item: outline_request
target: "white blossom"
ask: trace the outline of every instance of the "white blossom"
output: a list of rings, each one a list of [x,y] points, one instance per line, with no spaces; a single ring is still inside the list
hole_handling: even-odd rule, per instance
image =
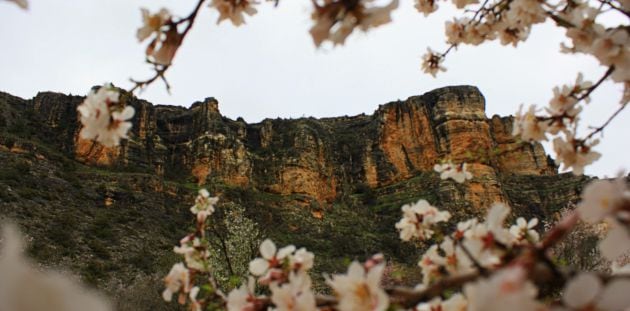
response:
[[[197,296],[200,290],[200,288],[196,286],[190,290],[189,297],[191,309],[193,311],[202,311],[202,307],[201,303],[197,300]]]
[[[473,271],[473,263],[462,249],[458,246],[455,243],[450,237],[446,237],[440,245],[440,249],[444,251],[445,256],[444,265],[446,269],[450,275],[458,275],[469,272]]]
[[[247,283],[241,285],[238,289],[234,289],[228,294],[226,306],[228,311],[246,311],[255,310],[255,303],[257,298],[254,293],[255,287],[255,281],[253,277],[249,277]]]
[[[175,263],[172,267],[169,273],[164,280],[166,288],[162,294],[163,299],[169,303],[172,299],[172,295],[180,291],[180,290],[184,293],[188,293],[190,290],[190,275],[189,270],[185,267],[183,263]],[[181,299],[179,303],[182,303]]]
[[[257,9],[252,5],[258,4],[258,2],[249,0],[212,0],[209,6],[215,8],[219,13],[219,17],[217,21],[217,24],[225,20],[229,19],[234,26],[240,26],[245,24],[245,20],[244,15],[254,16],[257,12]]]
[[[630,249],[630,229],[628,225],[624,225],[616,221],[611,221],[612,223],[611,227],[606,236],[599,244],[599,247],[602,254],[606,259],[613,261],[617,260],[622,255],[629,253]]]
[[[467,308],[467,299],[460,293],[453,295],[448,299],[444,301],[439,297],[433,299],[427,303],[421,303],[416,306],[415,311],[465,311]]]
[[[314,263],[314,254],[308,251],[304,248],[300,248],[294,254],[289,256],[289,259],[292,269],[298,271],[305,272],[309,270],[313,267]]]
[[[540,310],[541,304],[535,300],[537,293],[537,289],[526,277],[526,273],[523,268],[516,266],[517,267],[505,268],[495,273],[487,279],[482,279],[474,283],[467,283],[464,287],[464,294],[468,300],[468,311],[503,311],[507,310],[516,311],[535,311]]]
[[[359,2],[351,8],[341,5],[343,3],[332,1],[324,1],[323,5],[316,4],[316,8],[312,14],[310,19],[314,20],[314,24],[309,31],[316,46],[319,47],[324,41],[329,40],[335,45],[340,45],[344,44],[347,38],[354,30],[357,27],[363,31],[368,31],[368,30],[391,22],[391,12],[399,6],[399,0],[393,0],[384,6],[375,6],[372,0]]]
[[[512,24],[519,24],[524,26],[528,26],[533,24],[540,23],[544,22],[547,16],[546,11],[542,8],[542,3],[536,0],[513,0],[510,4],[506,17]]]
[[[620,177],[613,181],[605,180],[597,180],[590,183],[585,187],[582,193],[582,199],[578,205],[577,210],[581,219],[587,222],[592,223],[598,222],[618,211],[625,206],[630,210],[630,192],[623,177]]]
[[[400,238],[405,241],[409,241],[413,238],[417,238],[423,240],[430,238],[434,233],[431,227],[437,223],[447,221],[451,216],[449,212],[445,211],[441,211],[431,205],[425,200],[420,200],[414,204],[407,204],[402,206],[403,217],[395,226],[400,232]]]
[[[562,169],[566,170],[569,168],[573,168],[573,175],[582,175],[584,171],[584,167],[592,163],[600,158],[601,154],[592,150],[592,147],[598,144],[599,140],[594,140],[589,143],[584,142],[580,144],[574,139],[572,134],[568,134],[566,140],[560,137],[556,137],[553,141],[554,150],[557,156],[555,161],[558,165],[562,164]]]
[[[311,280],[307,273],[298,273],[298,274],[291,272],[288,283],[279,285],[272,283],[270,287],[272,293],[271,300],[275,305],[274,310],[283,311],[317,311],[315,297],[311,289]]]
[[[141,12],[143,21],[143,26],[138,29],[136,35],[137,39],[141,42],[153,35],[160,36],[162,26],[166,24],[171,18],[170,12],[164,8],[160,9],[160,11],[155,14],[151,14],[147,8],[141,8]]]
[[[510,227],[510,233],[515,237],[517,241],[528,241],[534,243],[538,242],[540,237],[538,233],[533,229],[538,223],[538,218],[532,218],[528,223],[523,217],[519,217],[516,222],[516,224]]]
[[[434,171],[440,173],[440,177],[442,180],[449,179],[449,178],[459,183],[462,183],[473,178],[472,174],[467,169],[467,164],[465,163],[458,164],[454,164],[450,161],[442,164],[436,164],[434,167]]]
[[[438,9],[437,1],[435,0],[415,0],[415,7],[419,12],[423,13],[425,17],[434,12]]]
[[[514,243],[515,239],[509,231],[504,226],[504,222],[510,211],[509,207],[501,203],[494,203],[491,207],[484,223],[477,223],[464,232],[463,246],[467,249],[472,257],[476,259],[479,264],[486,267],[492,267],[499,264],[503,255],[503,250],[497,247],[497,243],[501,243],[505,246],[510,246]]]
[[[109,303],[102,297],[84,288],[64,275],[47,271],[37,271],[42,269],[32,264],[23,254],[22,238],[14,226],[7,224],[2,224],[2,239],[0,239],[0,293],[0,310],[7,311],[13,310],[20,311],[78,311],[87,310],[102,311],[113,310]]]
[[[263,282],[272,281],[276,277],[274,272],[281,273],[278,268],[283,262],[286,259],[295,251],[295,246],[291,245],[284,247],[277,251],[276,245],[269,239],[265,239],[260,246],[260,251],[262,258],[256,258],[249,263],[249,270],[252,275],[257,276],[262,276]]]
[[[208,255],[204,248],[200,247],[201,246],[201,242],[197,236],[191,240],[190,236],[187,236],[180,241],[180,247],[174,247],[174,251],[175,253],[184,255],[185,261],[188,268],[193,269],[200,271],[207,271],[209,267],[208,267],[207,263]]]
[[[362,30],[366,31],[371,28],[377,27],[392,22],[391,14],[394,9],[398,8],[399,0],[392,0],[388,5],[380,7],[376,6],[373,6],[365,9],[363,13],[364,17],[359,21],[359,25]]]
[[[195,203],[190,209],[193,214],[197,215],[197,221],[201,223],[205,221],[206,218],[212,214],[215,210],[215,206],[218,201],[218,197],[210,197],[209,192],[205,189],[200,189],[197,197],[196,198]]]
[[[331,278],[327,278],[326,282],[335,292],[339,300],[337,309],[341,311],[353,311],[357,310],[382,311],[386,310],[389,305],[389,299],[386,293],[380,286],[380,284],[384,268],[384,264],[377,265],[366,271],[364,267],[359,263],[355,261],[349,266],[347,275],[335,275]]]
[[[427,53],[423,57],[422,68],[424,72],[430,74],[435,78],[439,71],[446,71],[446,68],[442,66],[444,58],[441,54],[435,52],[429,48],[427,48]],[[422,1],[424,0],[419,0]]]
[[[590,273],[583,273],[567,282],[562,299],[565,305],[576,310],[582,310],[586,309],[593,310],[602,310],[607,311],[626,310],[630,305],[630,280],[626,279],[611,280],[610,282],[604,285],[597,275]]]
[[[83,127],[80,133],[81,138],[86,139],[93,139],[105,146],[110,147],[117,146],[122,138],[127,138],[127,133],[133,124],[127,120],[134,116],[134,109],[130,106],[126,106],[122,109],[118,106],[119,98],[119,92],[114,89],[111,85],[107,84],[94,91],[93,89],[88,95],[82,104],[77,107]]]
[[[453,4],[459,9],[463,9],[466,6],[479,3],[479,1],[477,0],[453,0]]]
[[[434,244],[424,253],[418,264],[421,269],[423,278],[421,283],[424,285],[429,285],[435,281],[439,278],[443,276],[441,271],[441,267],[445,266],[447,260],[438,254],[438,246]]]
[[[512,135],[516,136],[520,136],[522,140],[529,141],[547,141],[546,133],[545,133],[548,127],[548,121],[540,121],[536,115],[536,105],[531,105],[526,113],[522,113],[523,105],[520,105],[519,109],[514,119]]]

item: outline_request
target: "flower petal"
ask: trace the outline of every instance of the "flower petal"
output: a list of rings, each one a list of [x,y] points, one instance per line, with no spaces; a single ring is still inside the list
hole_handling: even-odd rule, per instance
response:
[[[578,309],[594,301],[595,298],[601,290],[602,286],[600,279],[592,273],[582,273],[570,281],[565,288],[563,299],[564,303],[571,308]]]
[[[276,245],[269,239],[265,239],[260,246],[260,252],[263,258],[270,260],[275,256],[277,250]]]
[[[267,270],[269,268],[269,264],[267,260],[260,258],[256,258],[249,263],[249,269],[250,273],[256,276],[260,276],[264,274]]]

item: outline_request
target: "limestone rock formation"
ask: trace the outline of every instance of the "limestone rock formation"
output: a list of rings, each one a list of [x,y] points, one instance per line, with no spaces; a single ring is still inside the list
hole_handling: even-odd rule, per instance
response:
[[[283,195],[298,195],[324,203],[332,203],[342,190],[365,184],[374,189],[402,181],[423,172],[430,172],[435,164],[445,159],[469,163],[475,178],[462,189],[447,181],[441,183],[440,190],[444,197],[468,202],[475,207],[481,207],[495,201],[508,201],[498,176],[503,174],[555,176],[556,170],[539,144],[523,145],[511,136],[512,118],[495,116],[489,119],[485,116],[485,99],[477,88],[470,86],[454,86],[439,89],[401,101],[381,105],[374,114],[335,118],[267,119],[257,124],[247,124],[241,119],[235,121],[221,116],[216,98],[208,98],[187,108],[175,106],[155,106],[127,95],[123,96],[136,110],[130,139],[117,148],[106,148],[80,138],[76,110],[83,98],[53,93],[40,93],[25,105],[42,118],[47,131],[54,135],[56,144],[65,151],[73,153],[76,159],[92,165],[126,167],[136,170],[147,170],[159,175],[182,177],[195,175],[203,184],[206,180],[220,181],[231,185],[245,186]]]
[[[181,258],[173,255],[172,250],[191,224],[190,208],[200,181],[220,200],[216,215],[221,213],[221,204],[239,204],[265,235],[280,245],[293,244],[317,253],[315,274],[345,272],[348,258],[364,259],[381,251],[391,263],[415,267],[423,248],[400,241],[394,225],[400,218],[400,206],[422,198],[452,213],[454,222],[483,214],[486,207],[494,201],[504,201],[513,208],[514,216],[537,217],[547,225],[562,210],[578,200],[582,188],[589,178],[558,173],[540,144],[521,144],[511,136],[512,117],[486,117],[484,97],[476,87],[454,86],[382,105],[373,114],[331,118],[269,119],[253,124],[221,116],[217,99],[208,98],[187,108],[176,106],[155,106],[124,93],[121,97],[136,110],[129,139],[116,148],[106,148],[79,138],[80,127],[76,110],[84,97],[43,92],[28,101],[0,91],[0,220],[13,219],[32,240],[28,253],[42,264],[67,268],[114,297],[119,310],[161,309],[160,280],[172,265]],[[432,166],[445,159],[469,163],[474,175],[473,179],[463,184],[441,179]]]

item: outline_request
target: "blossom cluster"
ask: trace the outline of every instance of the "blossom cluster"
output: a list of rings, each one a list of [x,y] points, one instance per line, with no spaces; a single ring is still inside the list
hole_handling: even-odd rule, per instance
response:
[[[508,228],[504,225],[506,218],[510,213],[510,209],[506,204],[496,203],[489,209],[488,214],[484,222],[480,222],[474,218],[460,222],[456,226],[456,230],[449,236],[445,237],[439,245],[435,244],[429,247],[420,260],[418,264],[422,271],[423,277],[423,286],[427,286],[444,277],[461,275],[475,271],[479,268],[493,268],[501,264],[504,258],[512,248],[525,245],[530,245],[539,241],[539,234],[532,229],[537,225],[538,221],[535,217],[528,222],[523,218],[518,218],[516,224]]]
[[[620,177],[614,180],[598,180],[593,182],[586,186],[582,194],[582,200],[578,205],[577,210],[581,219],[588,223],[594,223],[605,221],[609,227],[609,231],[605,239],[600,242],[599,246],[602,254],[609,260],[614,261],[630,251],[630,191],[624,178]]]
[[[249,263],[249,270],[251,275],[247,284],[243,284],[240,288],[232,290],[229,294],[226,302],[228,310],[259,310],[269,297],[255,294],[256,284],[268,287],[271,292],[270,299],[278,310],[316,310],[315,296],[311,289],[312,281],[308,273],[314,263],[314,255],[303,248],[296,250],[295,246],[291,245],[278,249],[273,241],[266,239],[260,246],[260,253],[262,257],[256,258]]]
[[[468,180],[472,179],[473,175],[467,169],[467,163],[454,164],[450,161],[441,164],[436,164],[434,167],[434,171],[440,173],[440,178],[443,180],[447,179],[451,179],[459,183],[462,183]]]
[[[162,294],[163,300],[170,302],[174,294],[179,293],[177,301],[181,304],[185,304],[188,300],[192,310],[203,310],[204,299],[197,298],[202,288],[196,285],[196,278],[204,275],[208,276],[207,280],[212,280],[211,273],[211,269],[208,258],[209,258],[208,242],[206,235],[207,217],[211,215],[215,210],[214,205],[218,202],[218,198],[209,196],[209,192],[205,189],[201,189],[193,205],[190,210],[196,217],[196,231],[189,234],[180,240],[180,246],[174,247],[173,251],[177,254],[184,256],[184,262],[175,263],[164,280],[166,287]]]
[[[548,141],[547,134],[557,135],[552,142],[556,156],[556,163],[563,165],[564,169],[572,168],[575,175],[583,175],[584,167],[599,159],[601,154],[591,149],[600,142],[596,139],[579,139],[575,137],[582,107],[578,105],[581,99],[588,103],[592,83],[583,80],[583,76],[579,74],[574,84],[553,88],[554,96],[549,103],[549,107],[545,108],[548,116],[539,116],[536,106],[532,105],[524,113],[522,104],[515,117],[512,135],[518,136],[525,141]]]
[[[135,111],[133,107],[124,105],[119,101],[120,95],[119,91],[110,84],[106,84],[96,90],[92,90],[87,96],[82,104],[77,107],[81,122],[83,126],[80,132],[81,138],[93,140],[105,146],[111,147],[119,145],[121,139],[127,138],[127,133],[133,125],[128,120],[133,116]]]
[[[357,28],[366,31],[372,28],[391,22],[391,12],[399,6],[399,0],[393,0],[388,4],[384,6],[378,6],[374,4],[374,0],[355,1],[347,0],[326,0],[324,1],[312,1],[315,7],[311,17],[315,23],[310,29],[310,33],[316,46],[320,46],[325,41],[329,41],[336,45],[343,44],[348,36]]]
[[[403,217],[395,226],[400,232],[400,238],[404,241],[408,241],[414,238],[425,240],[431,238],[434,232],[431,228],[436,224],[442,222],[449,220],[451,216],[449,212],[445,211],[441,211],[431,205],[425,200],[420,200],[413,204],[402,205]]]
[[[15,226],[11,224],[3,223],[0,239],[0,310],[23,310],[76,311],[85,310],[104,311],[113,310],[111,304],[103,297],[77,284],[76,280],[72,280],[63,274],[49,271],[41,271],[42,267],[30,262],[23,254],[24,249],[23,240]]]
[[[524,111],[522,106],[516,115],[514,125],[513,134],[519,136],[525,141],[547,141],[550,134],[556,137],[552,141],[558,165],[562,165],[564,170],[572,169],[574,174],[581,175],[585,166],[599,159],[601,155],[592,149],[599,142],[591,137],[603,127],[582,139],[576,133],[582,103],[588,103],[590,94],[605,80],[609,79],[625,86],[619,111],[627,104],[630,98],[630,37],[627,23],[608,28],[601,22],[610,14],[619,13],[629,16],[630,12],[627,1],[571,1],[504,0],[486,1],[478,7],[479,0],[453,0],[453,5],[471,14],[445,22],[445,34],[449,48],[443,53],[437,52],[430,48],[423,57],[422,70],[435,77],[438,72],[447,70],[443,65],[446,54],[461,44],[476,46],[492,40],[499,40],[501,44],[516,46],[528,38],[533,25],[552,19],[559,27],[565,28],[568,44],[562,44],[561,51],[568,53],[580,53],[592,56],[603,66],[608,69],[598,83],[584,82],[581,73],[573,84],[554,88],[552,98],[545,110],[546,114],[540,114],[543,110],[533,105]],[[415,8],[425,16],[438,10],[438,0],[416,0]]]

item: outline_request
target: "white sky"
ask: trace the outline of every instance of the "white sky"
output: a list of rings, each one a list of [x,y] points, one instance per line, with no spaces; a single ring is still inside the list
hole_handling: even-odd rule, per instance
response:
[[[551,97],[553,86],[572,82],[580,70],[588,80],[596,81],[605,70],[589,57],[558,53],[564,32],[548,24],[535,26],[529,40],[516,49],[493,43],[478,47],[463,47],[448,56],[445,64],[448,70],[435,79],[420,70],[421,57],[429,46],[439,50],[444,48],[444,22],[457,14],[448,3],[440,2],[441,10],[427,18],[414,10],[412,0],[403,0],[393,15],[394,22],[366,33],[354,32],[343,47],[326,46],[316,50],[309,35],[311,3],[307,0],[281,0],[280,6],[274,9],[272,3],[263,3],[254,17],[248,18],[246,26],[237,28],[226,22],[216,26],[217,13],[210,9],[203,9],[193,29],[180,49],[167,76],[172,86],[172,94],[168,95],[160,81],[152,85],[139,96],[153,103],[187,106],[206,97],[217,97],[222,114],[234,119],[240,116],[250,123],[266,118],[311,116],[322,117],[371,113],[381,104],[419,94],[447,85],[468,84],[478,86],[486,98],[488,116],[513,114],[521,103],[545,106]],[[93,85],[111,82],[118,86],[130,87],[129,78],[145,78],[152,72],[143,62],[145,45],[137,42],[134,34],[141,23],[139,7],[147,7],[153,12],[164,6],[180,16],[186,16],[194,6],[195,0],[166,1],[162,0],[30,0],[30,11],[23,11],[11,3],[0,1],[0,90],[31,99],[39,90],[85,95]],[[605,155],[585,171],[589,174],[614,176],[622,168],[630,169],[630,138],[630,112],[624,111],[605,132],[605,138],[596,149]],[[592,97],[592,103],[585,109],[583,127],[601,125],[618,105],[622,87],[609,82],[600,87]]]

